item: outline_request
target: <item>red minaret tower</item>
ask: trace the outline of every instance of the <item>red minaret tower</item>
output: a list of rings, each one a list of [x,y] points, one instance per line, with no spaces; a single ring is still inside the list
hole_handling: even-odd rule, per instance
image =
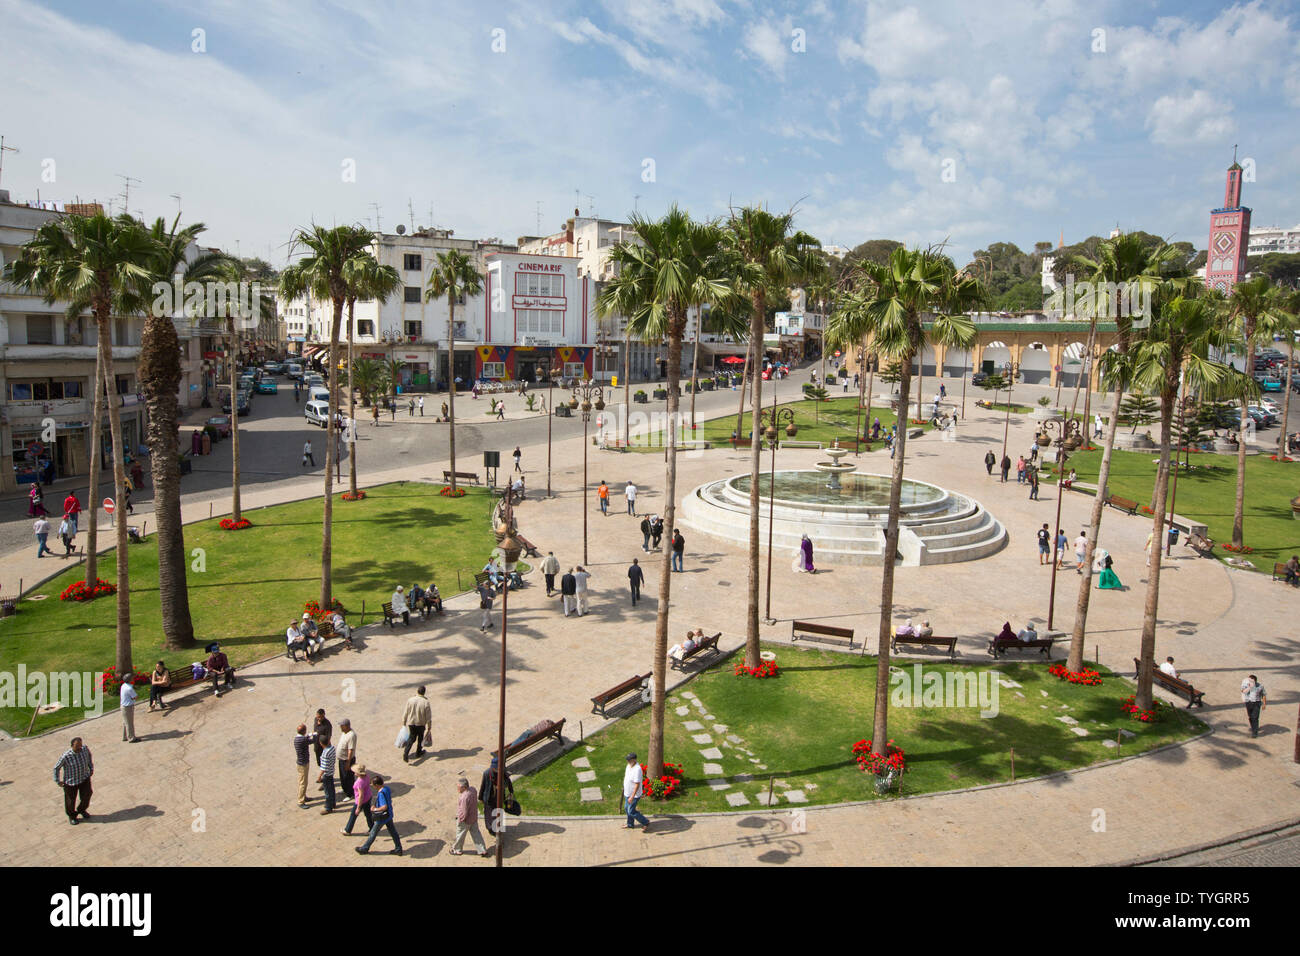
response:
[[[1212,210],[1205,280],[1207,287],[1229,293],[1245,272],[1251,210],[1241,205],[1242,168],[1236,161],[1236,148],[1234,145],[1234,161],[1227,172],[1223,207]]]

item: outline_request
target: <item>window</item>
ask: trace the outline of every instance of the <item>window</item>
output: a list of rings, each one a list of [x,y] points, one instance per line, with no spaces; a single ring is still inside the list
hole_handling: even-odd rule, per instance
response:
[[[564,277],[557,275],[541,275],[534,273],[516,273],[515,295],[540,295],[560,297],[564,295]]]
[[[374,336],[374,324],[372,320],[358,320],[356,334],[359,336]]]
[[[516,310],[515,314],[518,334],[523,335],[562,335],[564,313],[559,311],[543,310]]]
[[[130,376],[122,375],[116,375],[116,393],[120,395],[132,394],[133,390],[131,386]]]
[[[113,320],[113,335],[112,344],[120,346],[124,346],[128,344],[128,321],[124,318],[117,318]]]
[[[26,320],[27,344],[54,344],[53,329],[53,316],[28,315]]]
[[[501,379],[505,377],[505,362],[483,362],[482,377],[488,379]]]
[[[12,401],[28,401],[33,399],[33,393],[32,383],[11,382],[9,389],[9,399]]]
[[[403,259],[403,267],[404,271],[422,271],[422,256],[419,254],[404,254]]]
[[[422,322],[418,321],[404,321],[403,333],[408,337],[414,337],[419,338],[422,334]]]
[[[567,378],[581,378],[585,376],[586,372],[584,363],[580,362],[565,362],[563,375]]]
[[[421,300],[421,290],[419,286],[404,286],[404,301],[407,303],[419,303]]]
[[[69,399],[83,397],[83,384],[81,380],[69,380],[61,383],[63,387],[63,397]]]

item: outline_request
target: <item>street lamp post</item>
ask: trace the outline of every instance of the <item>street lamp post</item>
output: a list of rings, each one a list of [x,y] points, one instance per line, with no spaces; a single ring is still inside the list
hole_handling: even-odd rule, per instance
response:
[[[784,423],[789,431],[795,429],[794,420],[795,414],[792,408],[782,408],[778,407],[774,388],[772,408],[760,413],[760,422],[767,421],[765,433],[771,448],[771,468],[769,476],[769,520],[767,557],[765,622],[770,625],[776,623],[771,614],[771,588],[773,533],[775,469],[775,457],[779,425]]]
[[[495,864],[498,868],[503,865],[503,856],[505,828],[503,822],[504,779],[506,758],[505,744],[506,660],[508,629],[508,600],[510,573],[522,552],[522,545],[515,536],[512,512],[507,512],[506,535],[500,544],[505,558],[505,573],[501,586],[502,608],[501,643],[499,685],[499,733],[497,757],[497,777],[494,816],[490,822],[497,825]],[[509,508],[509,490],[505,497]]]
[[[1003,459],[1006,457],[1008,436],[1009,436],[1009,419],[1011,404],[1011,395],[1018,366],[1009,362],[1004,366],[1007,376],[1007,395],[1006,417],[1004,427]]]
[[[1052,441],[1059,449],[1059,464],[1057,480],[1057,503],[1055,527],[1059,533],[1064,488],[1061,483],[1064,476],[1064,469],[1069,457],[1067,446],[1067,440],[1079,431],[1079,422],[1073,419],[1054,419],[1042,423],[1042,431],[1049,435],[1053,432],[1059,432],[1059,436]],[[1056,558],[1056,538],[1053,532],[1051,543],[1052,566],[1047,627],[1049,631],[1053,628],[1055,592],[1058,566]]]
[[[554,380],[563,370],[558,367],[551,367],[548,371],[548,397],[547,401],[548,419],[547,475],[547,499],[553,497],[551,484],[552,470],[552,424],[555,413],[553,405],[553,394]]]
[[[856,368],[859,379],[859,397],[856,422],[855,447],[855,457],[859,457],[861,445],[863,439],[862,426],[862,407],[866,381],[864,365],[865,350],[860,347],[857,351],[857,359]]]
[[[604,410],[603,387],[588,379],[578,383],[571,389],[574,400],[579,401],[582,414],[583,428],[583,544],[584,565],[589,563],[588,550],[588,498],[589,490],[588,467],[587,428],[593,404],[597,411]]]

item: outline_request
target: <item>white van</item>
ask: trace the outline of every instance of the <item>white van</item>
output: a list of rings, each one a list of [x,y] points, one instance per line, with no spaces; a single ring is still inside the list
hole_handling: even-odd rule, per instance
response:
[[[300,380],[302,376],[302,364],[295,362],[289,362],[284,368],[285,374],[291,379]]]
[[[323,428],[327,428],[329,417],[329,401],[314,400],[306,403],[304,410],[304,416],[306,420],[311,423],[316,424]]]
[[[329,399],[329,393],[328,388],[321,386],[312,386],[309,391],[308,398],[309,402],[321,401],[328,405]]]

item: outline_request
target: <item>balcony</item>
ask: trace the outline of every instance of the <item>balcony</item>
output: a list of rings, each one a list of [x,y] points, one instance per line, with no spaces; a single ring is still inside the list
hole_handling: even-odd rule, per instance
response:
[[[47,345],[10,345],[5,347],[4,356],[7,361],[36,361],[40,360],[53,361],[74,361],[83,360],[93,362],[97,359],[97,345]],[[114,360],[135,361],[140,353],[140,345],[112,346],[112,353]],[[10,375],[17,374],[11,370]]]

